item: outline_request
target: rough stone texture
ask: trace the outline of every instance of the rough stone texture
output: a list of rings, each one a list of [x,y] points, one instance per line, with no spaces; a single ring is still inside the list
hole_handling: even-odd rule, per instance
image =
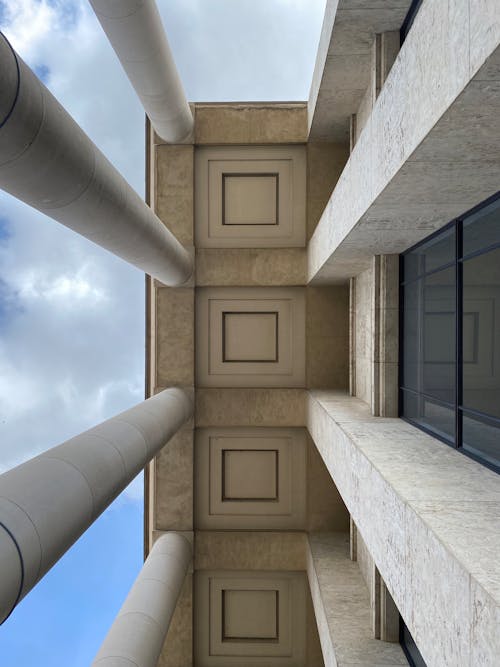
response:
[[[287,570],[292,571],[306,569],[306,552],[307,536],[304,532],[267,531],[197,531],[195,539],[195,570],[210,570],[216,568],[222,570]]]
[[[156,459],[156,474],[154,511],[155,515],[155,526],[157,530],[191,531],[193,527],[193,430],[192,423],[182,428],[170,441],[169,445],[162,450]]]
[[[315,617],[313,604],[309,588],[308,586],[306,594],[307,598],[306,603],[307,607],[306,611],[307,619],[307,644],[306,648],[307,662],[307,667],[324,667],[324,662],[322,654],[318,628]]]
[[[306,422],[306,409],[307,391],[302,389],[219,388],[197,388],[196,393],[195,422],[197,427],[214,426],[304,426]]]
[[[194,168],[194,150],[192,146],[176,145],[160,145],[155,147],[156,164],[155,205],[155,212],[183,245],[193,245],[193,190]]]
[[[349,559],[349,538],[347,534],[337,533],[316,533],[309,536],[308,573],[313,603],[317,619],[326,667],[388,667],[392,665],[404,666],[408,664],[399,645],[386,643],[372,638],[370,599],[368,592],[359,569],[356,564]]]
[[[498,171],[500,164],[500,120],[498,91],[500,84],[498,17],[489,22],[483,19],[494,4],[477,0],[458,0],[452,3],[423,3],[410,32],[385,82],[373,111],[328,203],[309,245],[309,279],[318,282],[336,282],[360,273],[368,267],[371,256],[381,253],[398,253],[494,193],[498,188]],[[477,52],[482,67],[470,67],[469,56]],[[476,16],[488,27],[486,37],[478,26]]]
[[[213,144],[217,145],[230,144],[304,143],[307,141],[307,103],[253,103],[195,104],[195,144]]]
[[[307,304],[306,329],[306,383],[309,388],[324,388],[347,389],[349,380],[349,330],[348,313],[349,295],[347,286],[336,286],[325,288],[308,288],[306,295]]]
[[[399,312],[398,308],[399,272],[398,257],[394,255],[381,255],[373,258],[370,268],[360,274],[352,281],[350,299],[352,304],[351,315],[351,324],[354,330],[351,334],[352,375],[354,379],[350,392],[369,404],[374,415],[387,416],[397,416],[398,404],[398,346]]]
[[[313,442],[308,436],[307,493],[307,503],[308,511],[307,528],[308,532],[338,531],[345,532],[349,529],[349,515],[340,495],[333,482]]]
[[[493,666],[498,640],[493,620],[498,617],[500,582],[500,565],[496,555],[500,549],[498,526],[500,502],[500,481],[497,475],[401,420],[371,417],[368,407],[358,400],[328,392],[314,392],[309,400],[309,430],[348,509],[360,530],[378,569],[428,664],[443,667],[470,667],[482,664],[471,656],[484,656],[484,664]]]
[[[374,297],[374,282],[373,269],[371,268],[356,276],[355,291],[355,395],[371,406],[373,379],[373,347],[374,329],[372,304]]]
[[[157,292],[156,317],[157,322],[156,333],[156,384],[161,386],[182,385],[194,385],[194,290],[190,288],[159,288]]]
[[[500,654],[500,634],[497,630],[500,626],[500,609],[498,591],[495,596],[487,593],[474,579],[471,583],[470,592],[472,607],[471,656],[471,667],[477,665],[483,667],[497,667]]]
[[[368,591],[370,591],[373,587],[373,580],[374,562],[359,530],[357,530],[357,535],[356,542],[357,540],[356,558],[360,571]]]
[[[196,285],[201,286],[298,286],[305,285],[306,279],[306,252],[304,248],[238,249],[196,249]]]
[[[496,0],[470,0],[469,6],[470,36],[470,75],[472,76],[482,67],[489,56],[492,50],[496,48],[500,40],[500,14],[498,10],[498,4]]]
[[[349,117],[357,112],[371,78],[373,40],[376,33],[399,30],[412,0],[386,0],[382,2],[359,2],[355,0],[329,0],[327,3],[308,104],[309,137],[311,141],[343,141],[348,145]]]
[[[349,156],[348,144],[323,143],[307,143],[307,226],[306,239],[310,239],[344,167]]]

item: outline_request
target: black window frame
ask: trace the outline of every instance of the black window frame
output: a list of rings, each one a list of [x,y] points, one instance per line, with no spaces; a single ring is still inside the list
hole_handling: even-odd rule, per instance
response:
[[[424,0],[412,0],[411,4],[402,25],[400,29],[400,47],[403,44],[409,32],[421,6]]]
[[[399,326],[398,375],[398,416],[413,426],[437,439],[484,466],[500,474],[500,466],[463,447],[463,419],[464,413],[477,417],[484,423],[498,427],[500,436],[500,418],[472,409],[463,407],[463,352],[462,348],[463,328],[463,262],[491,251],[500,248],[500,241],[470,252],[463,256],[463,226],[469,218],[500,199],[500,190],[493,195],[467,211],[409,248],[399,256]],[[404,393],[409,391],[408,387],[403,387],[404,349],[404,285],[419,280],[423,277],[454,266],[456,283],[455,289],[456,307],[455,328],[456,341],[455,362],[455,399],[454,403],[455,419],[455,437],[453,442],[431,429],[410,419],[403,414]],[[444,264],[405,283],[404,268],[404,258],[413,251],[452,228],[455,230],[455,256],[453,261]],[[433,397],[428,397],[437,404],[441,403],[449,408],[449,404]],[[425,397],[423,392],[409,392]]]

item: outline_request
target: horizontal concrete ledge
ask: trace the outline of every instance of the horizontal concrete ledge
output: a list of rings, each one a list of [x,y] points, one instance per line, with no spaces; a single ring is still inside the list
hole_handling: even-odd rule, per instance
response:
[[[425,0],[390,72],[373,109],[319,222],[308,248],[308,281],[316,283],[342,282],[367,268],[373,254],[399,253],[496,192],[499,186],[500,162],[500,17],[497,0],[460,0],[450,3]]]
[[[392,596],[421,651],[429,667],[496,667],[500,654],[500,559],[500,476],[399,419],[372,417],[366,404],[358,399],[334,392],[309,392],[308,429]]]
[[[307,559],[307,571],[311,593],[322,649],[325,667],[381,667],[408,666],[400,645],[373,639],[369,593],[358,565],[349,559],[349,535],[342,533],[317,533],[309,535]]]
[[[354,0],[328,0],[323,23],[308,104],[309,141],[343,141],[349,144],[349,123],[351,114],[356,113],[368,86],[370,77],[372,44],[376,34],[399,30],[410,6],[412,0],[385,0],[381,3],[361,2]]]

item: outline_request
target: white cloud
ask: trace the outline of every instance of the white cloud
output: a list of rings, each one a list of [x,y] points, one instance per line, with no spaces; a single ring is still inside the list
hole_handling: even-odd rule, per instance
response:
[[[144,283],[140,272],[30,208],[0,192],[0,217],[11,236],[0,241],[0,426],[0,468],[9,467],[92,426],[142,399],[144,358]],[[193,100],[256,99],[303,99],[307,97],[325,0],[160,0],[159,5],[188,96]],[[86,0],[1,0],[0,9],[2,29],[29,66],[40,69],[49,88],[141,195],[144,188],[143,112],[130,85]]]

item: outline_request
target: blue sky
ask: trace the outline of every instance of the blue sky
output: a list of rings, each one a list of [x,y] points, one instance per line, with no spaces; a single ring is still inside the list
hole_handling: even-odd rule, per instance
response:
[[[139,271],[0,191],[0,473],[142,400],[144,381],[144,277]],[[193,101],[253,100],[307,100],[324,8],[325,0],[159,0],[159,6],[188,98]],[[81,667],[89,664],[142,564],[142,479],[141,475],[87,532],[19,606],[0,630],[0,663],[2,667]],[[144,191],[144,114],[86,0],[0,0],[0,26],[20,54],[141,196]]]

